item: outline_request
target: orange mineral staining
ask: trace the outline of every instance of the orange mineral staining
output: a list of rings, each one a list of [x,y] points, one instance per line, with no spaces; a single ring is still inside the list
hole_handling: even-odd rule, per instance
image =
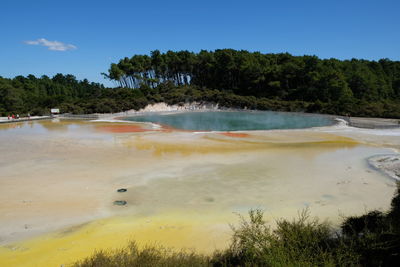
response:
[[[230,137],[245,138],[250,136],[249,134],[243,133],[238,133],[228,132],[224,132],[219,134]]]
[[[146,129],[138,125],[125,125],[121,124],[123,125],[116,125],[98,126],[96,127],[98,131],[99,130],[104,132],[117,133],[130,133],[141,132],[152,131],[152,129]]]

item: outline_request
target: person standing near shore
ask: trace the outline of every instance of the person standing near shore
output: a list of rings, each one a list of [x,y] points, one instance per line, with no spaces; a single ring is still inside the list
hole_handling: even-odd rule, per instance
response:
[[[8,113],[8,120],[10,120],[10,115]]]

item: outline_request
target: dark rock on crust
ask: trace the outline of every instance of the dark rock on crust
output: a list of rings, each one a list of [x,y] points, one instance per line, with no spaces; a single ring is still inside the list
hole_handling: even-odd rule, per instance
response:
[[[128,190],[124,188],[120,188],[122,189],[119,189],[116,191],[122,193],[120,192],[125,192]]]
[[[121,200],[117,200],[116,202],[115,200],[113,204],[116,205],[123,206],[127,204],[127,201]]]

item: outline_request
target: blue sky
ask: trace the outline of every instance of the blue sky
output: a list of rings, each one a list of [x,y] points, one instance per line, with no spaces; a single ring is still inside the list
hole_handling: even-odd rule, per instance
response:
[[[108,1],[81,1],[2,0],[0,7],[0,76],[7,77],[32,74],[39,76],[44,74],[51,76],[57,73],[74,74],[79,80],[84,78],[111,86],[99,73],[107,71],[111,62],[117,62],[120,58],[137,54],[147,54],[152,50],[187,50],[196,52],[202,49],[212,50],[220,48],[230,48],[269,53],[288,52],[295,55],[316,55],[322,58],[329,58],[333,57],[341,59],[360,58],[376,60],[382,58],[400,60],[400,1],[396,0],[313,0],[249,1],[224,0],[180,1],[176,0],[162,1],[122,1],[118,0]]]

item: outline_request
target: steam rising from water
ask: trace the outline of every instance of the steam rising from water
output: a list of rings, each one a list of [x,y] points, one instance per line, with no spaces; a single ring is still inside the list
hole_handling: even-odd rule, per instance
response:
[[[193,112],[169,114],[153,114],[131,117],[127,117],[125,120],[141,122],[152,122],[170,126],[179,129],[198,131],[227,131],[250,130],[290,129],[297,129],[332,125],[333,121],[330,117],[319,115],[315,115],[295,113],[275,112],[268,111],[248,112],[243,111],[237,112],[217,112]]]

